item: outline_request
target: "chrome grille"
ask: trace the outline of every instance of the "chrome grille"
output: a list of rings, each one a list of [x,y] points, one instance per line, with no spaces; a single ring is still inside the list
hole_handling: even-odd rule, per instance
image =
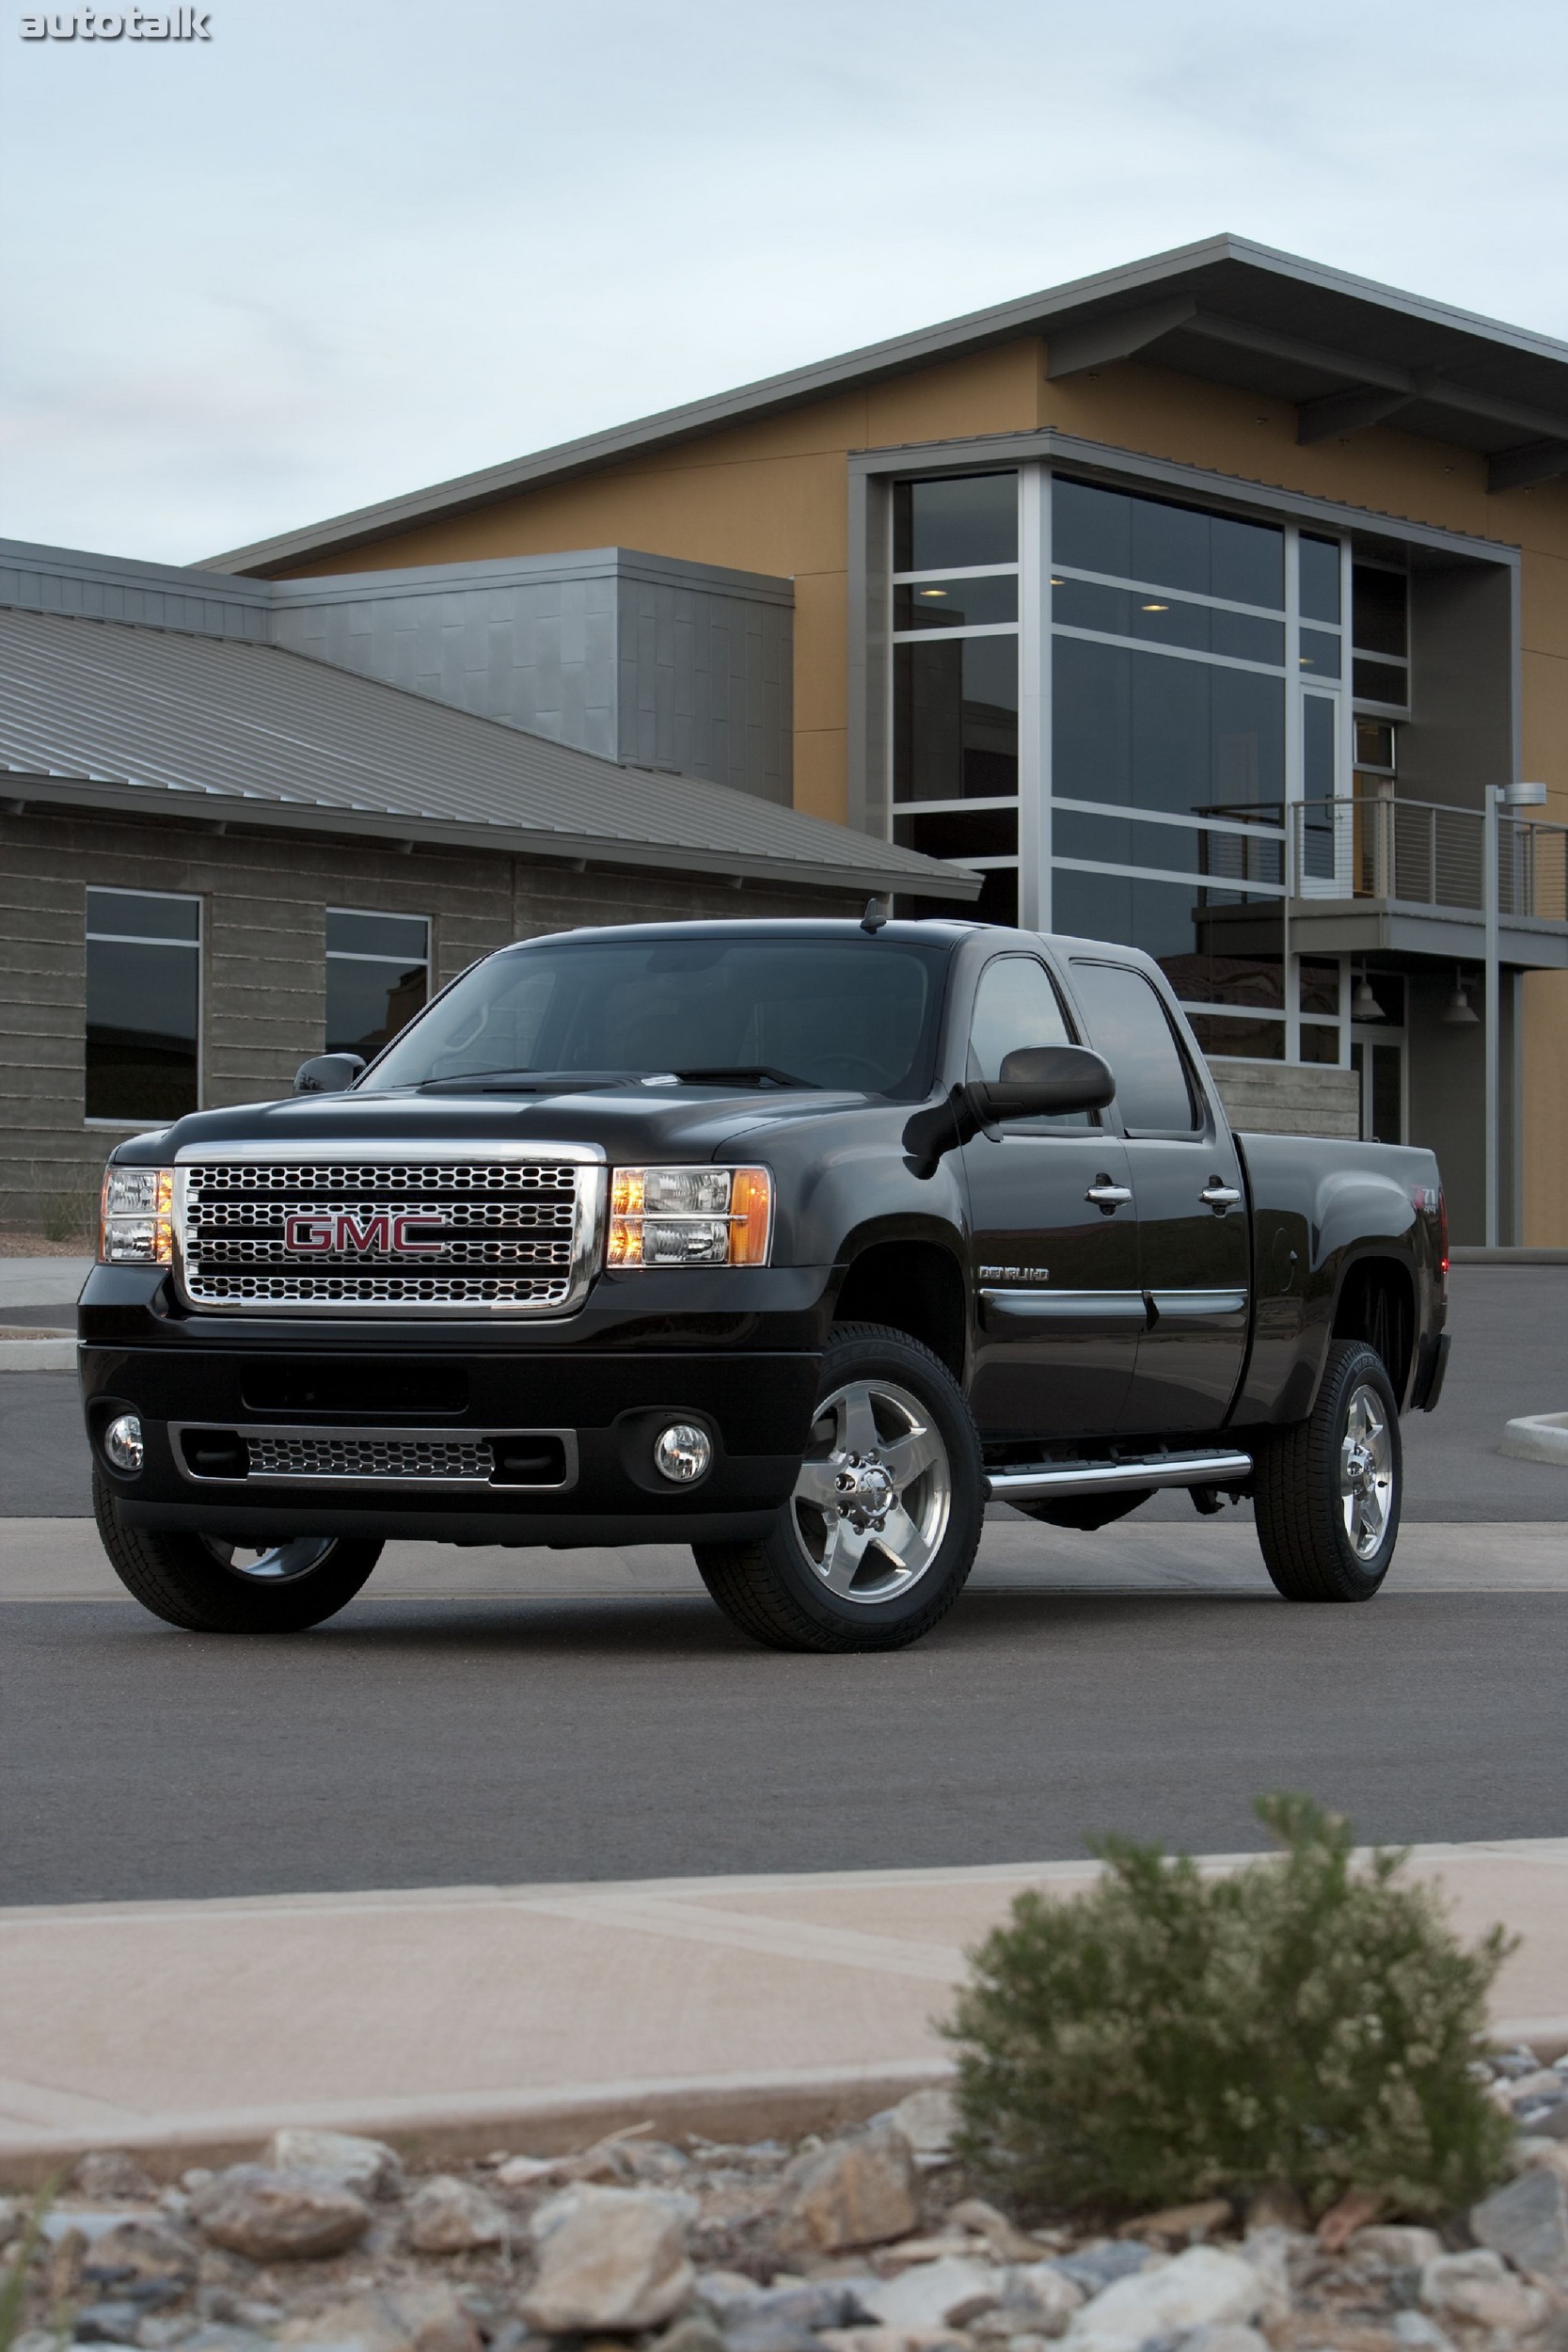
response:
[[[245,1441],[251,1476],[441,1480],[459,1483],[488,1483],[495,1464],[489,1441],[420,1438],[281,1437],[273,1435],[247,1435]]]
[[[579,1304],[594,1270],[604,1192],[603,1167],[559,1145],[403,1158],[382,1150],[359,1159],[337,1145],[315,1160],[301,1153],[194,1154],[176,1169],[182,1289],[192,1305],[226,1311],[456,1308],[543,1312]]]

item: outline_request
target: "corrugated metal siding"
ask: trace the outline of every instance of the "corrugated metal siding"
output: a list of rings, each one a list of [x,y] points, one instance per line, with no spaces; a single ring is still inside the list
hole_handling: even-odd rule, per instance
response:
[[[906,850],[704,780],[621,767],[278,648],[16,611],[0,612],[0,770],[200,799],[209,815],[229,802],[467,828],[498,847],[672,864],[677,870],[724,871],[796,883],[816,880],[949,892],[960,874]]]
[[[192,631],[255,644],[268,643],[272,583],[233,579],[6,540],[0,540],[0,604],[40,612]]]

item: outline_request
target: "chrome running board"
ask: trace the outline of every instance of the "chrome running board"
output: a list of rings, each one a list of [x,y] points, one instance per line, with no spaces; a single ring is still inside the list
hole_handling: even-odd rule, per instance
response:
[[[1083,1462],[1017,1468],[989,1472],[991,1500],[1023,1502],[1074,1494],[1115,1493],[1132,1489],[1230,1485],[1251,1476],[1254,1465],[1251,1455],[1241,1451],[1165,1454],[1141,1460],[1124,1458],[1112,1463]]]

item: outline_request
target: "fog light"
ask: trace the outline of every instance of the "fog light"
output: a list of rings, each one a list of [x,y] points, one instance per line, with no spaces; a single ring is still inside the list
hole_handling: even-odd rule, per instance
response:
[[[145,1454],[142,1426],[136,1415],[121,1415],[109,1423],[104,1433],[103,1449],[107,1458],[115,1469],[130,1472],[141,1471]]]
[[[658,1436],[654,1447],[655,1465],[663,1476],[674,1483],[689,1484],[702,1477],[710,1466],[713,1454],[712,1440],[705,1430],[693,1424],[680,1422],[670,1425]]]

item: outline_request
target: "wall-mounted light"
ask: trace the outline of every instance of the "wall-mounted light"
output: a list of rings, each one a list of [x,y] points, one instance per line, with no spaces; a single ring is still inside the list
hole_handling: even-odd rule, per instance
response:
[[[1352,997],[1351,1009],[1353,1021],[1364,1023],[1380,1022],[1386,1017],[1363,971],[1356,978]]]
[[[1448,1004],[1440,1018],[1442,1025],[1458,1026],[1478,1025],[1479,1017],[1473,1009],[1463,982],[1460,970],[1456,964],[1454,988]]]

